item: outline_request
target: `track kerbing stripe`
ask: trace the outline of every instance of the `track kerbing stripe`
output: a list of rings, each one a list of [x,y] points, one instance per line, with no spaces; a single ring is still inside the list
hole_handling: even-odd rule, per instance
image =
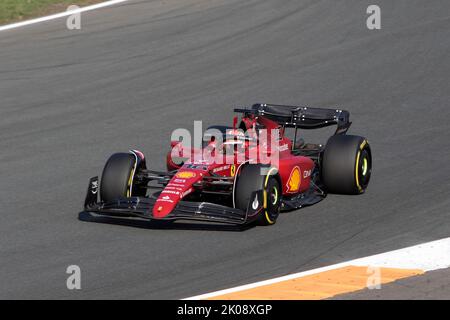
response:
[[[333,265],[289,275],[241,286],[209,293],[188,298],[185,300],[219,299],[319,299],[331,297],[337,294],[347,293],[363,289],[367,286],[370,268],[380,268],[380,284],[388,283],[403,278],[421,274],[430,271],[450,267],[450,237],[439,240],[362,258],[340,263]],[[347,280],[343,279],[342,274],[347,274]]]

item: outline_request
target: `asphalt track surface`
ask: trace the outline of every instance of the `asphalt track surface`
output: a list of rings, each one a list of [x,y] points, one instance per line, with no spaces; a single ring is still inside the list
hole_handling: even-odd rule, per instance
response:
[[[365,24],[368,1],[307,1],[170,0],[166,1],[135,1],[82,15],[82,31],[68,31],[64,19],[0,33],[0,298],[126,298],[143,299],[182,298],[327,265],[447,237],[450,233],[450,4],[448,0],[376,1],[382,7],[382,31],[369,31]],[[171,131],[176,128],[192,128],[193,120],[204,120],[204,125],[231,123],[233,106],[267,102],[350,109],[353,123],[350,133],[368,136],[374,155],[374,170],[368,192],[361,196],[331,196],[315,206],[281,215],[276,225],[239,231],[233,229],[181,223],[162,229],[146,223],[95,223],[78,220],[89,177],[100,174],[104,163],[111,153],[137,147],[145,153],[152,168],[163,169]],[[66,287],[66,267],[73,264],[80,265],[82,274],[82,291],[69,291]]]

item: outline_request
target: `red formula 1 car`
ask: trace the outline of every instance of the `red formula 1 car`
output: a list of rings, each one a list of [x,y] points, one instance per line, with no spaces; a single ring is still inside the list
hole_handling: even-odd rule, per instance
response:
[[[105,165],[100,184],[98,177],[91,178],[84,206],[86,212],[107,216],[134,217],[152,220],[197,220],[241,225],[255,222],[264,225],[270,225],[275,223],[281,211],[293,210],[319,202],[329,193],[350,194],[359,194],[364,192],[370,180],[372,163],[371,150],[367,140],[363,137],[345,134],[351,125],[348,112],[344,110],[328,109],[262,104],[256,104],[247,109],[234,109],[242,115],[239,127],[235,116],[233,127],[218,126],[210,127],[203,136],[202,145],[191,147],[180,141],[171,141],[172,149],[167,156],[167,172],[160,172],[147,169],[146,160],[142,152],[134,150],[127,153],[117,153],[112,155]],[[332,125],[338,126],[335,134],[329,138],[326,145],[305,143],[298,135],[299,129],[323,128]],[[288,138],[290,132],[293,138]]]

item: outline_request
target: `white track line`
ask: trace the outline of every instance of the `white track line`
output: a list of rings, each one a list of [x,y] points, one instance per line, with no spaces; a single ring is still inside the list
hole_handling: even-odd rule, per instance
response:
[[[2,26],[0,26],[0,31],[9,30],[26,26],[39,23],[56,19],[88,11],[90,11],[110,6],[129,1],[130,0],[111,0],[108,1],[89,6],[83,7],[79,9],[67,11],[43,17],[20,22]]]
[[[414,246],[366,257],[324,267],[271,279],[241,286],[200,295],[183,299],[186,300],[201,300],[241,291],[288,280],[294,279],[348,266],[356,266],[379,267],[407,269],[416,269],[428,271],[446,268],[450,267],[450,238],[443,239]]]

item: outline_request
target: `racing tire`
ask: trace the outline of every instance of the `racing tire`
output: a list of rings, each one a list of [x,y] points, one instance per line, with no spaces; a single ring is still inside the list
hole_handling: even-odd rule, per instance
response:
[[[366,138],[360,136],[348,135],[335,135],[329,139],[323,154],[321,166],[322,170],[321,174],[323,182],[328,192],[339,194],[347,194],[352,195],[364,193],[369,183],[372,169],[372,159],[370,146]]]
[[[263,202],[263,209],[256,221],[258,225],[271,225],[275,223],[279,215],[281,206],[281,196],[282,194],[280,180],[277,169],[262,165],[256,164],[248,164],[242,166],[239,171],[234,192],[235,196],[235,207],[245,211],[248,209],[250,202],[255,200],[251,198],[254,191],[263,190],[264,197]],[[267,174],[263,175],[261,173],[261,169],[267,170]]]
[[[131,196],[133,180],[136,168],[136,159],[134,155],[130,153],[115,153],[107,161],[103,170],[100,187],[100,197],[103,202],[108,202],[120,198]]]

